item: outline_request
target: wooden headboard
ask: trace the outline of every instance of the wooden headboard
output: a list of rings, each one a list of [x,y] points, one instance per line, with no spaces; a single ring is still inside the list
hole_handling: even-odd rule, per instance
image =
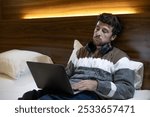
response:
[[[82,44],[86,44],[90,40],[92,39],[93,31],[95,27],[97,20],[97,16],[88,16],[84,17],[79,17],[57,18],[40,19],[20,20],[0,20],[0,52],[16,48],[16,49],[20,49],[33,50],[50,56],[54,62],[66,65],[73,48],[73,43],[74,39],[78,39]],[[116,46],[127,52],[131,59],[143,62],[144,64],[144,79],[142,89],[150,89],[150,72],[149,74],[150,68],[150,14],[133,14],[131,15],[117,15],[119,16],[124,26],[124,31],[122,35],[121,35],[115,40]]]

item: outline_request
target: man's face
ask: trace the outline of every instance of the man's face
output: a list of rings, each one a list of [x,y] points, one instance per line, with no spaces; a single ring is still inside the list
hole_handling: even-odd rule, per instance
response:
[[[113,27],[105,23],[98,21],[95,28],[93,36],[93,41],[96,46],[100,46],[106,43],[108,43],[113,40],[114,40],[115,36],[112,36],[112,33]]]

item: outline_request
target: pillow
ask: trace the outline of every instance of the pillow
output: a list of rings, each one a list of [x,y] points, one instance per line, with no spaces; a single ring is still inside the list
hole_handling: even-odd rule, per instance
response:
[[[142,86],[143,80],[143,76],[144,68],[143,63],[131,60],[130,61],[130,68],[135,71],[135,75],[134,86],[136,89],[140,89]]]
[[[130,61],[131,69],[135,71],[135,75],[134,86],[136,89],[140,89],[142,85],[143,79],[143,72],[144,66],[143,68],[143,63],[131,60]],[[77,56],[76,55],[77,50],[78,50],[82,47],[83,47],[81,43],[77,40],[74,41],[73,49],[72,53],[69,59],[68,64],[70,61],[74,62],[75,61]]]
[[[76,57],[76,52],[82,47],[84,46],[77,40],[74,40],[73,49],[72,53],[69,59],[68,64],[70,61],[74,61],[75,60],[77,56]]]
[[[26,63],[26,61],[40,62],[49,63],[53,63],[50,57],[47,56],[37,52],[24,50],[12,49],[14,50],[10,50],[5,52],[0,53],[0,73],[6,74],[7,75],[15,79],[17,79],[29,72],[29,69]]]

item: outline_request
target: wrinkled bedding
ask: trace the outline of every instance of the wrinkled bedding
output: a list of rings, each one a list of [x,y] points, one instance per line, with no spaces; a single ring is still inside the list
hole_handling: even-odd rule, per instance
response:
[[[33,89],[38,89],[31,74],[29,74],[31,73],[27,74],[24,76],[16,80],[9,77],[3,74],[0,74],[0,100],[15,100],[19,98],[17,97],[20,97],[26,92]]]
[[[16,80],[11,78],[10,77],[3,74],[0,74],[0,100],[17,100],[19,96],[20,97],[26,92],[34,89],[38,89],[31,74],[31,73],[28,74]],[[150,100],[150,90],[136,90],[133,98],[129,99],[132,100]]]

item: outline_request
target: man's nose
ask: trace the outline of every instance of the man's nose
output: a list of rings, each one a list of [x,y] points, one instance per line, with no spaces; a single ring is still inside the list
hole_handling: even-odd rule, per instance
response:
[[[97,36],[101,36],[102,32],[101,30],[100,30],[96,32]]]

